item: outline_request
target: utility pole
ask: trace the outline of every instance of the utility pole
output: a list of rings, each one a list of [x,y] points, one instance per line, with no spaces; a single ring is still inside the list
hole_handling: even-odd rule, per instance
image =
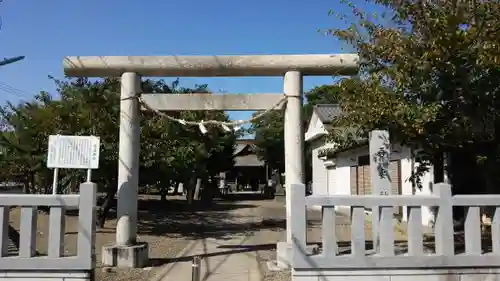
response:
[[[24,59],[26,57],[24,56],[15,56],[17,57],[5,58],[1,61],[0,62],[0,66],[2,66],[17,62]]]

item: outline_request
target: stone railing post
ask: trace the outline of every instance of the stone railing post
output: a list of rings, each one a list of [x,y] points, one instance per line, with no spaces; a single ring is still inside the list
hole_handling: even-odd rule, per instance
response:
[[[434,184],[433,193],[440,197],[439,205],[437,211],[435,225],[435,242],[436,254],[441,255],[450,256],[454,255],[454,237],[453,216],[452,212],[453,206],[451,188],[449,184],[444,183]]]

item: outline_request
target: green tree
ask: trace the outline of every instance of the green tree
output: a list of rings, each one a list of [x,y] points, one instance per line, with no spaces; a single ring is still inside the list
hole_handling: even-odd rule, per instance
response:
[[[305,108],[304,115],[307,122],[308,122],[312,114],[313,106],[320,104],[339,104],[339,97],[342,92],[342,88],[337,84],[332,84],[330,85],[324,85],[315,87],[309,91],[305,93],[305,97],[307,102],[304,106]]]
[[[53,134],[76,135],[95,135],[101,138],[100,167],[93,174],[93,181],[97,182],[106,195],[98,223],[103,224],[117,190],[119,115],[120,97],[120,84],[118,79],[106,79],[94,81],[83,78],[78,79],[58,80],[54,79],[60,99],[55,100],[47,93],[41,93],[32,101],[18,105],[8,104],[0,109],[0,120],[2,127],[0,138],[0,145],[4,148],[0,156],[1,174],[2,180],[16,180],[22,182],[27,193],[47,193],[51,191],[52,179],[52,171],[46,168],[46,157],[48,136]],[[232,151],[236,135],[222,133],[220,128],[211,128],[206,135],[200,134],[198,127],[188,127],[168,120],[156,113],[143,111],[141,117],[140,187],[152,186],[161,192],[162,198],[166,199],[166,191],[173,182],[186,182],[195,170],[195,177],[209,178],[220,171],[232,168]],[[144,80],[142,85],[145,91],[155,93],[170,93],[209,92],[206,85],[197,86],[192,89],[179,87],[179,81],[168,84],[163,81]],[[227,121],[228,117],[223,111],[199,112],[168,112],[170,116],[196,121],[213,119]],[[84,176],[84,171],[61,170],[59,185],[62,191],[76,191]]]
[[[264,161],[273,169],[277,169],[280,173],[284,172],[285,155],[284,152],[284,110],[279,111],[273,111],[252,123],[251,130],[255,135],[257,150],[257,154],[260,159]],[[336,104],[339,99],[339,95],[342,89],[336,84],[326,85],[316,87],[305,93],[306,102],[303,109],[303,117],[304,127],[306,128],[312,114],[313,107],[318,104]],[[306,145],[306,179],[308,182],[311,178],[311,159],[310,152]]]
[[[36,97],[34,101],[20,104],[16,106],[9,103],[0,110],[1,121],[2,129],[7,132],[0,134],[0,145],[2,146],[1,165],[1,170],[0,174],[3,180],[8,181],[18,181],[23,183],[25,193],[33,193],[38,189],[44,193],[49,191],[48,186],[51,182],[48,172],[42,164],[44,160],[44,152],[46,149],[48,134],[45,133],[45,129],[51,128],[52,124],[47,117],[51,115],[51,110],[57,110],[56,103],[51,100],[44,92]]]
[[[284,110],[275,110],[277,111],[272,111],[265,115],[261,118],[256,120],[252,123],[251,132],[255,133],[255,142],[257,148],[256,152],[258,157],[262,160],[266,162],[271,169],[277,169],[280,173],[284,172]]]
[[[369,15],[349,2],[357,21],[348,29],[331,29],[331,34],[352,45],[360,55],[361,75],[341,82],[343,93],[340,100],[346,114],[339,125],[357,127],[359,134],[364,136],[369,131],[377,128],[389,130],[394,139],[422,151],[418,158],[423,163],[422,170],[430,163],[440,166],[443,154],[447,155],[448,172],[455,192],[469,192],[472,184],[476,190],[494,191],[500,180],[495,171],[500,163],[499,153],[500,135],[499,103],[497,98],[500,82],[500,3],[496,1],[438,1],[432,2],[375,0],[370,2],[381,5],[388,13],[389,17]],[[339,134],[331,134],[340,143]]]

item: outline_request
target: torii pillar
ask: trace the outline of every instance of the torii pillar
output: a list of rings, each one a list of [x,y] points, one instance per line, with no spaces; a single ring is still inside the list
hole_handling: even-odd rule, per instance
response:
[[[302,107],[303,97],[302,76],[352,75],[358,72],[358,56],[354,54],[316,54],[312,55],[253,55],[231,56],[108,56],[66,57],[63,63],[65,74],[69,76],[92,77],[122,77],[122,83],[120,109],[120,127],[118,175],[118,219],[116,243],[103,248],[103,264],[109,266],[142,267],[147,263],[147,244],[137,242],[137,206],[139,171],[139,142],[140,138],[139,117],[139,105],[136,97],[140,92],[140,76],[166,77],[279,76],[284,77],[284,94],[287,98],[285,117],[285,163],[286,189],[293,184],[302,184],[305,194],[304,175],[304,129],[302,119]],[[283,93],[275,94],[209,95],[196,93],[179,95],[171,94],[142,94],[141,97],[152,109],[165,111],[180,110],[264,110],[270,109],[283,98]],[[285,267],[289,266],[290,252],[293,234],[287,226],[286,242],[278,243],[278,265]],[[305,208],[305,206],[290,206],[290,192],[287,192],[287,221],[291,220],[289,213],[290,208]]]

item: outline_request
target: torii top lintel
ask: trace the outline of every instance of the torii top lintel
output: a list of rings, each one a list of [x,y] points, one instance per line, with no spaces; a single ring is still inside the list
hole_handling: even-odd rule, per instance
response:
[[[358,71],[358,55],[354,54],[306,54],[304,55],[243,55],[221,56],[77,56],[65,57],[63,61],[64,73],[69,76],[90,77],[116,77],[126,72],[135,72],[142,76],[165,77],[192,77],[241,76],[281,76],[288,71],[294,70],[299,71],[304,75],[329,76],[355,75]]]

